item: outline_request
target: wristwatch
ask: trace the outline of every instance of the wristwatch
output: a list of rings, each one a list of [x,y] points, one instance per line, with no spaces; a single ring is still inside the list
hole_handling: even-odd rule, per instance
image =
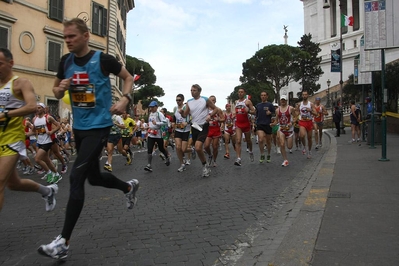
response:
[[[123,97],[129,98],[128,99],[130,103],[132,101],[132,97],[131,94],[127,93],[128,94],[123,94]]]
[[[8,119],[9,118],[8,114],[9,110],[5,110],[2,112],[4,115],[4,117]]]

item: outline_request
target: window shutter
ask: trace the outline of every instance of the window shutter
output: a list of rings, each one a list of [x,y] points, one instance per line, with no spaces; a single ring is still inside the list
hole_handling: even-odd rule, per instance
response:
[[[52,71],[56,72],[58,69],[58,65],[60,61],[61,54],[61,44],[54,42],[50,41],[49,43],[48,52],[48,71]]]
[[[99,28],[99,6],[95,3],[93,3],[92,26],[92,33],[97,34],[99,34],[98,30]]]
[[[7,48],[8,48],[8,29],[3,27],[0,27],[0,47]]]
[[[103,12],[102,15],[103,15],[102,19],[102,23],[101,27],[102,25],[101,34],[102,36],[106,36],[107,34],[107,27],[108,29],[107,21],[108,23],[107,18],[107,9],[103,8]]]

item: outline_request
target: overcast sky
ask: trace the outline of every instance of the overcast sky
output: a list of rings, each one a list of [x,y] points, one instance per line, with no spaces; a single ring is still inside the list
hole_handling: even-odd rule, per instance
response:
[[[198,83],[203,89],[202,95],[206,96],[215,95],[217,99],[216,105],[223,108],[226,102],[226,98],[233,90],[235,86],[240,85],[239,78],[242,72],[242,63],[254,55],[258,49],[271,44],[284,44],[284,25],[288,25],[288,44],[295,46],[304,33],[303,18],[303,3],[299,0],[194,0],[135,0],[135,8],[128,13],[127,36],[127,55],[143,59],[154,67],[157,78],[156,84],[163,88],[166,95],[160,98],[170,112],[176,104],[175,97],[178,93],[182,93],[186,99],[191,98],[190,88],[192,84]]]

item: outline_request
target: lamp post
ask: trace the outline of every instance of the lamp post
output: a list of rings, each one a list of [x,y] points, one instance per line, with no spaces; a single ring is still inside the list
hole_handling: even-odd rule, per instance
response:
[[[339,0],[339,18],[338,20],[340,24],[340,37],[339,42],[340,40],[340,54],[339,58],[340,66],[340,82],[339,80],[340,88],[340,99],[341,119],[340,126],[341,130],[341,134],[345,134],[344,125],[343,105],[343,59],[342,61],[343,55],[343,46],[342,27],[341,21],[342,13],[342,8],[341,1]],[[324,0],[323,8],[325,9],[329,9],[330,5],[329,0]]]

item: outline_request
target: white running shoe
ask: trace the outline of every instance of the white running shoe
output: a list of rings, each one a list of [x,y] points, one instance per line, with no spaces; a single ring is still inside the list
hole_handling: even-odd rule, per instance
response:
[[[58,185],[56,184],[52,184],[48,186],[47,186],[50,190],[50,194],[42,197],[45,201],[46,203],[45,207],[47,212],[52,211],[54,210],[56,203],[55,194],[59,193],[58,192]]]
[[[190,159],[187,159],[185,162],[186,165],[190,165],[191,163]]]
[[[282,167],[287,167],[289,164],[288,160],[284,160],[282,164]]]
[[[186,170],[185,164],[182,164],[180,168],[178,168],[177,172],[178,170],[178,172],[182,172]]]
[[[136,193],[139,187],[139,182],[137,179],[133,179],[127,182],[131,187],[131,190],[127,193],[125,194],[126,200],[126,205],[128,209],[134,209],[132,208],[136,205],[137,201]]]
[[[206,163],[203,167],[203,175],[201,176],[205,177],[209,177],[211,171],[208,165]]]
[[[66,239],[59,235],[58,237],[49,244],[45,245],[41,245],[38,249],[39,254],[50,257],[56,259],[60,259],[62,260],[67,258],[69,246],[66,245]]]

